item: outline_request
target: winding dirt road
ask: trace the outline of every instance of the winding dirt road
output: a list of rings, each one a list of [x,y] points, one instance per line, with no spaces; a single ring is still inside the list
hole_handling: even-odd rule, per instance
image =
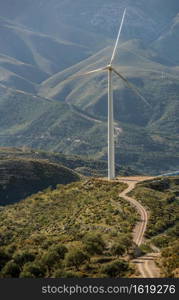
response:
[[[137,183],[143,181],[152,179],[154,177],[147,177],[141,176],[143,177],[137,176],[139,177],[119,177],[118,180],[127,184],[128,184],[128,187],[122,192],[118,195],[128,201],[136,208],[140,215],[140,220],[136,225],[133,232],[133,240],[136,245],[139,246],[143,243],[145,233],[148,221],[148,214],[146,210],[138,201],[133,198],[128,196],[127,194],[134,189]],[[161,276],[160,271],[155,262],[158,257],[159,257],[160,253],[158,252],[152,252],[154,253],[149,253],[143,256],[133,260],[133,263],[136,265],[140,275],[139,277],[144,278],[160,278]]]

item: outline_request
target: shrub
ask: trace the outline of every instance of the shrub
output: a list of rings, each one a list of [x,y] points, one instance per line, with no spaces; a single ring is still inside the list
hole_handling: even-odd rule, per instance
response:
[[[42,263],[48,266],[48,268],[50,268],[55,264],[60,261],[60,258],[57,252],[52,250],[49,250],[42,258]]]
[[[34,254],[27,252],[24,251],[24,252],[15,253],[13,257],[15,263],[19,265],[21,268],[25,263],[34,261],[35,259],[35,254]]]
[[[53,278],[82,278],[83,276],[83,274],[79,272],[67,271],[62,270],[58,270],[54,273]]]
[[[78,271],[79,266],[85,262],[85,261],[89,259],[88,255],[81,250],[79,249],[73,249],[67,253],[66,257],[65,261],[66,259],[66,265],[70,267],[72,266],[72,267],[74,266]]]
[[[45,240],[41,245],[42,248],[45,249],[49,249],[49,246],[50,248],[53,244],[53,241],[51,240]]]
[[[125,248],[122,244],[121,246],[121,243],[114,243],[111,248],[111,253],[114,255],[120,256],[124,254],[125,252]]]
[[[152,240],[152,241],[155,245],[156,246],[160,248],[162,248],[167,247],[170,241],[170,237],[165,235],[161,235],[154,237]]]
[[[20,273],[20,268],[17,264],[12,261],[9,261],[4,267],[2,271],[3,277],[9,278],[13,277],[11,278],[18,278]]]
[[[10,255],[8,255],[5,251],[1,250],[0,251],[0,271],[10,259],[11,258]]]
[[[16,250],[17,246],[16,248],[16,245],[12,244],[8,246],[7,246],[5,250],[5,252],[8,254],[6,255],[12,256]]]
[[[26,271],[22,271],[19,276],[19,278],[37,278],[31,273]]]
[[[129,249],[132,245],[132,238],[131,234],[123,234],[125,235],[121,235],[118,240],[118,242],[117,240],[118,244],[121,244],[124,248],[125,246],[126,250],[130,250]]]
[[[23,268],[22,272],[20,274],[21,279],[22,277],[37,278],[43,278],[45,275],[45,269],[41,266],[40,265],[33,262],[34,263],[28,262],[30,263],[26,263]]]
[[[129,270],[129,266],[128,263],[123,260],[118,260],[116,261],[115,261],[111,263],[105,264],[107,265],[102,266],[101,271],[101,273],[107,274],[110,277],[120,277],[124,276],[127,271]]]
[[[90,253],[91,255],[96,254],[102,254],[105,248],[105,244],[102,237],[99,233],[89,233],[88,235],[87,233],[83,239],[84,245],[85,243],[85,248],[89,254]]]
[[[58,244],[60,245],[55,245],[51,247],[50,246],[50,250],[52,250],[58,253],[58,255],[60,259],[64,259],[65,255],[68,251],[67,247],[64,245]]]

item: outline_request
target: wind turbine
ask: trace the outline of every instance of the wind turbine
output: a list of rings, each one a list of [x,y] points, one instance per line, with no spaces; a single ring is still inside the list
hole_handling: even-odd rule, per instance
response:
[[[115,58],[116,54],[117,48],[121,34],[124,21],[126,14],[126,8],[123,13],[122,19],[118,33],[117,37],[112,54],[109,64],[107,66],[87,72],[83,73],[77,74],[74,76],[72,76],[72,78],[85,75],[89,75],[98,72],[107,71],[108,73],[108,179],[111,180],[115,178],[115,157],[114,136],[114,122],[113,103],[113,97],[112,76],[112,72],[114,72],[119,78],[123,80],[126,85],[131,89],[149,106],[150,106],[148,102],[146,100],[140,93],[138,89],[132,84],[121,74],[113,67],[113,62]]]

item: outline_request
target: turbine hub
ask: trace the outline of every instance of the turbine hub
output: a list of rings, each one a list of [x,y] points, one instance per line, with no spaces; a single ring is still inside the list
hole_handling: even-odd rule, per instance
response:
[[[108,66],[107,64],[107,69],[111,71],[113,70],[111,69],[113,69],[111,64],[109,64]]]

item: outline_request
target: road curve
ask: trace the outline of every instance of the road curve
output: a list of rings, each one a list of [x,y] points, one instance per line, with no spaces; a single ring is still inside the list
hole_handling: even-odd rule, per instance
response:
[[[120,177],[117,179],[121,182],[127,183],[128,187],[118,195],[123,198],[129,202],[136,208],[140,215],[140,220],[136,225],[133,232],[133,240],[136,245],[139,246],[142,244],[148,221],[148,214],[146,210],[138,201],[133,198],[128,196],[127,194],[134,189],[137,183],[143,181],[152,179],[154,177],[149,177],[140,176],[136,177]],[[159,268],[157,267],[155,262],[159,255],[159,252],[155,252],[153,253],[149,253],[145,255],[134,260],[133,259],[133,263],[136,265],[140,275],[140,277],[145,278],[159,278],[161,277]]]

